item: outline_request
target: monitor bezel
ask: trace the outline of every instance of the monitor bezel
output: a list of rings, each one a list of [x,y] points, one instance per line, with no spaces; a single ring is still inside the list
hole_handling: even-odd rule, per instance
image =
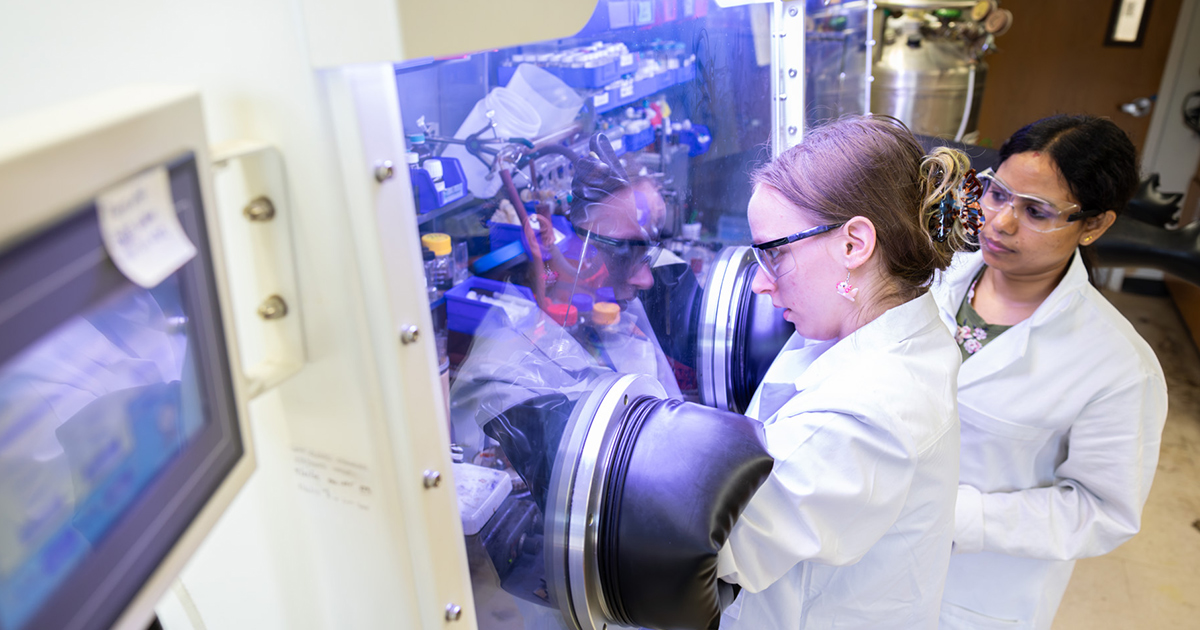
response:
[[[205,424],[144,490],[101,541],[41,605],[38,611],[19,628],[66,628],[84,630],[111,627],[139,595],[248,450],[241,437],[234,369],[230,360],[200,178],[196,155],[189,151],[166,163],[180,224],[199,252],[176,273],[188,317],[189,339],[194,339],[202,397],[207,403]],[[59,270],[44,265],[46,256],[53,258],[56,240],[69,239],[58,246],[75,249],[84,239],[103,252],[94,200],[84,203],[55,225],[0,254],[0,258],[19,263],[15,266],[36,271],[31,275],[42,278]],[[131,285],[106,256],[74,279],[91,291],[73,292],[70,282],[31,304],[26,312],[39,312],[45,321],[41,326],[50,328]],[[69,299],[54,299],[65,292]],[[34,258],[43,264],[29,264]]]

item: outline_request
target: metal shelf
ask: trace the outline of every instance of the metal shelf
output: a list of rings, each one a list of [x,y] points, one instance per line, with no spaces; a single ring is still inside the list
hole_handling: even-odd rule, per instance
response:
[[[435,209],[429,212],[418,215],[418,225],[423,225],[446,215],[455,213],[467,207],[479,202],[469,191],[464,197],[443,207]]]

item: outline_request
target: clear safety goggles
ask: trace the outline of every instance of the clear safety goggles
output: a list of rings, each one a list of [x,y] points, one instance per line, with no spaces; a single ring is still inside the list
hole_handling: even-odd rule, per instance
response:
[[[796,263],[791,255],[784,256],[785,252],[781,248],[786,245],[836,229],[840,227],[845,223],[837,223],[828,225],[819,226],[778,239],[758,244],[752,244],[752,250],[756,260],[761,268],[770,280],[774,282],[794,269]]]
[[[1080,211],[1080,205],[1072,203],[1056,203],[1037,196],[1016,192],[995,174],[990,168],[977,175],[982,185],[982,194],[979,200],[981,209],[986,213],[985,222],[992,220],[1007,208],[1021,227],[1037,232],[1044,233],[1052,232],[1066,228],[1072,222],[1094,216],[1100,213]]]

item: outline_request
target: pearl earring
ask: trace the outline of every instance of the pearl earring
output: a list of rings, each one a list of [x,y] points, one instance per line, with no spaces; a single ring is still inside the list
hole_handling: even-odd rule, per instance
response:
[[[850,284],[850,272],[848,269],[846,280],[839,283],[836,288],[837,294],[850,301],[854,302],[858,293],[859,288]]]

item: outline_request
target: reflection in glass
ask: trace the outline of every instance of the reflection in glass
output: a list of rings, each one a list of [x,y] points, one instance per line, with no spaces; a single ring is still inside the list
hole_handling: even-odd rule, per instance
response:
[[[806,90],[806,126],[811,128],[847,115],[867,112],[866,91],[866,43],[870,35],[867,31],[868,4],[867,0],[832,3],[821,0],[807,0],[805,61],[807,81]]]
[[[430,296],[435,322],[444,322],[445,353],[449,367],[452,438],[463,459],[455,471],[480,627],[567,627],[544,577],[543,544],[549,486],[562,433],[577,406],[604,376],[620,373],[652,375],[672,398],[699,400],[697,344],[703,281],[722,246],[748,243],[749,171],[770,155],[770,55],[757,54],[770,40],[769,10],[766,5],[720,8],[707,1],[667,2],[600,0],[588,26],[572,37],[446,59],[412,61],[396,67],[397,92],[421,234],[443,234],[466,247],[471,274],[456,273],[456,286]]]
[[[173,277],[151,291],[130,286],[83,313],[66,321],[0,364],[0,623],[7,628],[18,628],[105,536],[140,494],[204,423],[193,358],[189,355],[187,326],[177,281]]]

